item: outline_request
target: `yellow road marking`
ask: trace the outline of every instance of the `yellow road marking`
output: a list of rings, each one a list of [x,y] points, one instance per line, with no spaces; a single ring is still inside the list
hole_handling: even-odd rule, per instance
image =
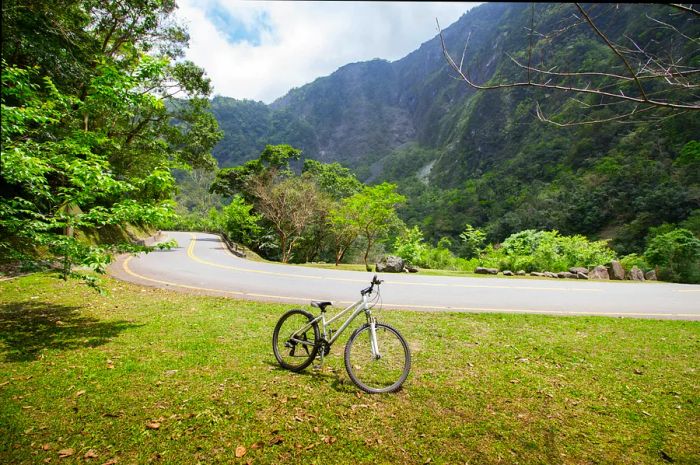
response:
[[[307,278],[323,280],[365,283],[366,280],[308,275],[297,274],[258,270],[220,264],[203,259],[195,255],[194,250],[197,239],[196,234],[191,233],[192,239],[188,247],[187,252],[188,257],[195,261],[209,266],[237,271],[298,278]],[[563,288],[549,287],[523,286],[489,285],[476,285],[454,284],[432,283],[420,283],[416,282],[410,283],[386,280],[386,284],[413,286],[444,287],[456,287],[482,289],[506,289],[529,290],[565,291],[588,292],[602,292],[601,289],[576,288],[570,287]],[[227,247],[226,251],[230,254]]]
[[[297,297],[240,292],[186,285],[147,277],[139,274],[130,269],[129,264],[133,256],[124,259],[123,268],[126,273],[134,277],[147,281],[170,286],[196,290],[242,296],[288,300],[304,300],[303,298]],[[561,314],[569,312],[557,310],[539,310],[467,307],[431,306],[408,304],[384,304],[385,307],[428,310],[464,311],[475,312],[494,312],[540,314]],[[253,270],[210,262],[197,257],[194,253],[194,248],[197,238],[196,234],[191,234],[192,238],[188,247],[187,254],[193,260],[206,265],[232,270],[280,276],[299,277],[307,277],[315,279],[321,279],[357,282],[365,282],[360,280],[337,278],[328,278],[309,275],[300,275],[259,270]],[[532,286],[521,286],[517,287],[503,286],[455,285],[420,283],[411,283],[391,282],[392,284],[411,285],[417,285],[483,288],[494,288],[544,290],[569,290],[588,291],[588,289],[574,288],[539,288]],[[583,312],[573,311],[578,315],[624,316],[648,316],[671,317],[699,317],[694,314],[654,313],[591,312]],[[676,292],[695,292],[698,290],[679,290]],[[349,304],[353,302],[338,301],[339,304]]]
[[[521,313],[530,314],[574,314],[590,316],[647,316],[670,317],[698,317],[698,315],[690,314],[660,313],[632,313],[610,312],[581,312],[575,311],[571,313],[563,311],[553,310],[538,310],[516,309],[496,308],[432,306],[408,304],[383,304],[384,307],[389,307],[401,309],[437,310],[452,311],[485,312]],[[188,289],[211,292],[229,294],[240,296],[278,299],[283,300],[305,300],[305,299],[297,297],[250,293],[236,291],[229,291],[181,284],[150,278],[139,274],[135,272],[129,267],[129,263],[134,256],[130,256],[123,261],[123,268],[126,273],[134,277],[150,282]],[[338,301],[335,303],[348,305],[354,302],[346,301]]]

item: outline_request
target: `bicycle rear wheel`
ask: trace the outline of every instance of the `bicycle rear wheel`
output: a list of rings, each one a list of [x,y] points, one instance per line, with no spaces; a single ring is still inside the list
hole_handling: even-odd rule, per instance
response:
[[[274,329],[272,341],[274,355],[282,367],[297,372],[303,370],[313,362],[319,349],[320,333],[317,323],[314,323],[303,331],[298,331],[310,323],[314,318],[312,314],[300,309],[292,309],[282,316]]]
[[[411,358],[408,344],[398,331],[389,325],[381,323],[375,323],[376,334],[379,357],[375,357],[372,353],[371,342],[371,330],[369,322],[356,330],[349,339],[345,348],[345,366],[351,380],[362,390],[369,393],[386,393],[398,391],[410,372]]]

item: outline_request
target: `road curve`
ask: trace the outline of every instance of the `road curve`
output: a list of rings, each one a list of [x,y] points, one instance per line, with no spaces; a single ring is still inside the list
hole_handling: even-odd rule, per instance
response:
[[[385,281],[381,288],[383,307],[433,311],[495,312],[567,315],[590,315],[643,318],[700,320],[700,286],[664,283],[610,282],[574,280],[526,280],[511,278],[444,277],[401,274],[384,274],[379,277]],[[217,235],[201,233],[167,232],[167,236],[176,240],[180,247],[136,256],[121,256],[110,268],[110,273],[118,278],[144,285],[184,291],[259,300],[306,304],[313,299],[333,300],[336,305],[347,305],[359,298],[359,290],[369,284],[372,274],[349,271],[320,269],[245,260],[232,255]]]

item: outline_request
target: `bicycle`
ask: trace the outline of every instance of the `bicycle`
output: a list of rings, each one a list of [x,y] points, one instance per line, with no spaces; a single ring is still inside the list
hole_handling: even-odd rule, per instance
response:
[[[371,310],[380,299],[379,286],[382,282],[374,275],[370,286],[360,291],[361,298],[328,320],[325,318],[326,308],[333,303],[329,301],[312,301],[311,306],[320,309],[320,315],[316,316],[305,310],[293,309],[286,312],[279,320],[274,330],[272,341],[274,355],[283,368],[296,372],[300,372],[310,365],[318,356],[322,365],[332,346],[357,316],[364,312],[367,322],[355,330],[346,343],[344,354],[345,367],[350,378],[357,387],[368,393],[388,393],[397,391],[405,381],[410,371],[411,357],[408,344],[399,331],[387,324],[377,322]],[[348,313],[351,315],[335,331],[329,326]],[[376,287],[376,298],[369,300]]]

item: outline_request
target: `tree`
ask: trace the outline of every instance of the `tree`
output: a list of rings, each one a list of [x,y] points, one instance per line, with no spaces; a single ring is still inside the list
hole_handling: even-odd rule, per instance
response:
[[[561,126],[635,119],[648,116],[662,117],[700,110],[698,99],[700,68],[697,64],[698,30],[698,17],[700,12],[692,7],[671,4],[663,7],[650,7],[638,5],[589,5],[585,7],[575,2],[570,18],[565,23],[549,21],[545,10],[532,3],[522,43],[528,43],[527,49],[507,55],[513,67],[486,83],[476,82],[468,68],[473,64],[467,55],[469,36],[466,41],[459,64],[448,50],[442,29],[440,35],[443,54],[448,64],[467,85],[478,90],[494,90],[527,87],[548,91],[562,92],[575,95],[560,107],[567,113],[574,113],[574,121],[557,121],[545,115],[539,100],[536,106],[538,119]],[[552,47],[574,46],[577,41],[585,41],[593,47],[599,43],[609,54],[607,60],[601,62],[606,68],[593,68],[584,55],[574,57],[569,69],[560,69],[561,63],[550,59],[558,55],[559,49],[552,51]],[[616,31],[616,16],[638,16],[638,23],[644,22],[644,26],[633,29],[639,36],[633,37],[623,31]]]
[[[315,206],[320,194],[314,184],[305,181],[298,177],[293,177],[271,185],[261,178],[251,181],[249,188],[255,199],[255,209],[270,223],[278,238],[282,263],[287,263],[292,258],[295,245],[300,240],[302,233],[316,210]]]
[[[405,197],[396,192],[396,185],[388,183],[383,183],[375,186],[367,186],[360,192],[342,200],[339,207],[330,212],[331,225],[336,235],[336,264],[338,264],[349,247],[359,235],[363,235],[367,242],[364,254],[364,263],[368,267],[368,256],[373,245],[385,238],[391,228],[400,222],[395,209],[397,205],[405,201]]]
[[[153,224],[171,215],[175,182],[170,170],[175,167],[186,169],[216,167],[209,151],[221,136],[213,116],[206,110],[211,86],[203,71],[190,62],[178,61],[188,36],[172,19],[174,0],[131,0],[112,2],[77,0],[66,2],[19,2],[10,0],[3,2],[2,33],[2,171],[0,175],[0,251],[6,257],[29,259],[42,246],[54,257],[64,257],[64,277],[70,273],[70,260],[92,264],[100,271],[109,260],[108,248],[86,247],[69,234],[72,230],[130,223]]]
[[[486,234],[482,231],[473,227],[472,225],[466,223],[465,229],[459,236],[462,243],[462,257],[469,259],[479,256],[485,244]]]
[[[660,277],[672,281],[695,283],[700,282],[700,240],[688,230],[683,228],[679,228],[662,234],[657,235],[650,240],[644,255],[649,263],[659,267]]]
[[[289,162],[300,158],[302,151],[283,143],[282,145],[267,145],[258,158],[247,162],[239,166],[219,170],[210,190],[225,196],[231,196],[239,193],[250,201],[254,201],[255,194],[251,186],[256,185],[270,185],[280,176],[289,175]]]
[[[224,233],[232,240],[249,246],[254,243],[262,231],[262,227],[258,224],[262,220],[262,216],[252,213],[253,205],[247,203],[240,195],[235,195],[228,206],[223,208],[219,216],[220,226]]]
[[[329,194],[335,200],[339,200],[357,193],[362,189],[363,185],[356,177],[353,172],[349,169],[336,162],[328,164],[311,159],[306,159],[303,164],[302,175],[307,177],[315,182],[321,190]]]

